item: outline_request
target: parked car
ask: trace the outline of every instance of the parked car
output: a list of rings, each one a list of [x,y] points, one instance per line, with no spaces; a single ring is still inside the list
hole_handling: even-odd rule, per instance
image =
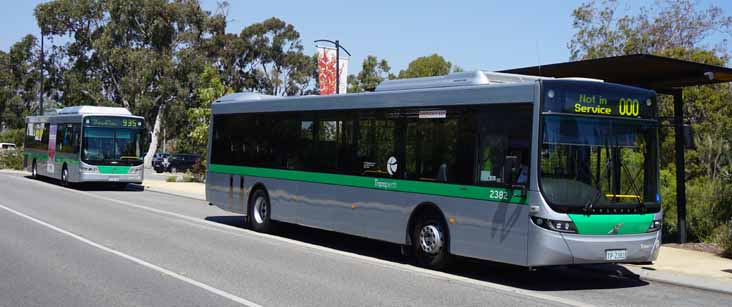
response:
[[[11,143],[0,143],[0,153],[15,151],[17,149],[15,144]]]
[[[167,156],[163,156],[161,160],[157,163],[155,163],[155,158],[153,162],[153,167],[155,171],[159,173],[164,172],[170,172],[174,173],[179,172],[183,172],[192,169],[195,164],[200,160],[200,156],[193,154],[171,154]]]

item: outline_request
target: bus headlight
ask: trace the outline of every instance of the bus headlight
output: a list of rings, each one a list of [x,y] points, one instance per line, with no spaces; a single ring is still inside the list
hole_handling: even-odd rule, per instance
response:
[[[662,221],[660,220],[654,220],[649,227],[647,231],[648,232],[654,232],[660,230],[662,226]]]
[[[80,167],[81,171],[87,173],[99,173],[99,169],[95,166],[91,165],[81,164]]]
[[[545,229],[555,231],[566,233],[577,233],[576,227],[574,223],[570,221],[562,221],[552,220],[535,216],[531,216],[531,220],[532,220],[534,224]]]
[[[130,174],[139,174],[143,172],[143,167],[131,167],[128,172]]]

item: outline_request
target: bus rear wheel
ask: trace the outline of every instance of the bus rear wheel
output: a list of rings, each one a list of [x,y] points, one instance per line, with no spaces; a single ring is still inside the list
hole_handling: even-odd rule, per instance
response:
[[[441,218],[429,217],[421,220],[414,227],[412,234],[412,238],[413,254],[418,265],[427,268],[438,270],[444,269],[450,261],[449,247],[449,238],[447,232],[447,227]]]
[[[266,233],[271,232],[272,222],[270,219],[271,208],[269,199],[267,194],[263,189],[258,189],[251,195],[247,218],[248,218],[249,225],[254,231]]]

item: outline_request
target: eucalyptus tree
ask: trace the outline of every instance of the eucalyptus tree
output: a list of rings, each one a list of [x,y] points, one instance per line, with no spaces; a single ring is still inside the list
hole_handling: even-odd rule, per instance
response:
[[[205,66],[206,58],[197,50],[210,35],[220,19],[203,10],[197,0],[56,0],[37,5],[35,12],[37,21],[43,32],[54,37],[66,37],[70,39],[59,49],[64,63],[62,99],[65,104],[91,104],[124,106],[135,113],[145,116],[152,134],[145,164],[149,167],[153,153],[157,150],[158,138],[164,118],[173,123],[180,123],[185,117],[185,105],[194,99],[196,79]]]

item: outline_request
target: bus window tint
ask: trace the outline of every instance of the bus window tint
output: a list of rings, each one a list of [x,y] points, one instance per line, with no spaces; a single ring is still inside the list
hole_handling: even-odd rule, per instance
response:
[[[475,185],[503,185],[505,181],[502,172],[506,155],[517,156],[520,166],[528,167],[531,126],[531,104],[509,106],[501,105],[466,107],[445,107],[445,117],[419,118],[419,109],[306,112],[214,115],[212,163],[256,167],[272,168],[412,180]]]
[[[505,183],[509,181],[504,172],[504,165],[507,157],[514,157],[518,163],[514,169],[512,181],[522,184],[528,183],[528,173],[531,132],[531,106],[524,107],[496,108],[480,112],[478,116],[478,134],[479,138],[478,151],[478,180],[481,185],[491,185]]]
[[[383,114],[372,114],[365,115],[358,123],[359,135],[358,133],[357,160],[356,175],[360,175],[376,177],[390,177],[387,168],[387,163],[389,158],[396,155],[394,148],[395,138],[395,126],[393,121],[383,118]],[[397,174],[400,172],[397,166]]]

